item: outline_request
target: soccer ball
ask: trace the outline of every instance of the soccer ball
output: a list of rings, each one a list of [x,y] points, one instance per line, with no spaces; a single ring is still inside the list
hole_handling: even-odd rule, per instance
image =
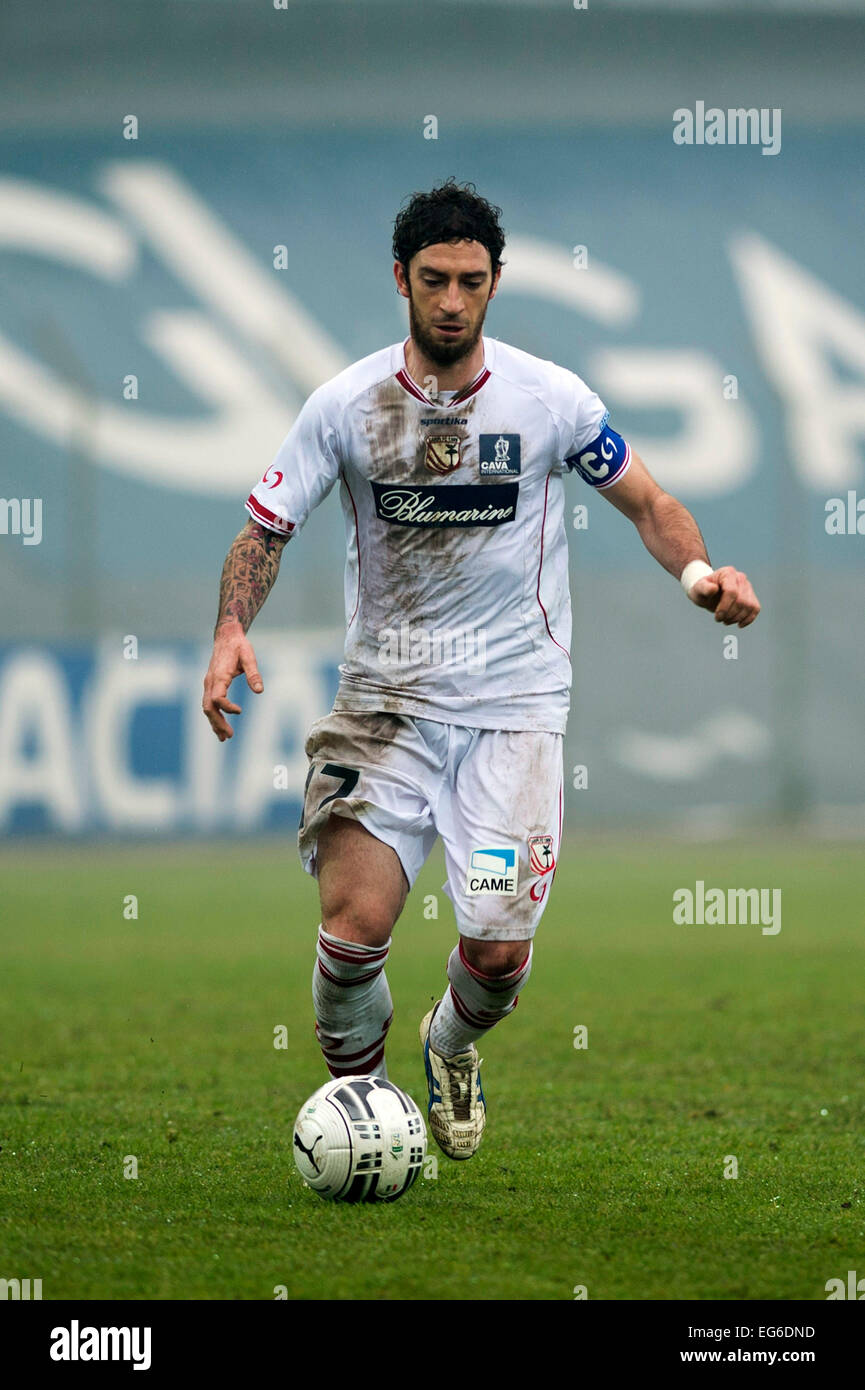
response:
[[[410,1188],[418,1176],[425,1157],[427,1139],[424,1119],[413,1100],[391,1082],[375,1076],[350,1076],[331,1080],[314,1093],[300,1110],[294,1127],[293,1148],[296,1167],[306,1183],[323,1198],[350,1203],[396,1200]]]

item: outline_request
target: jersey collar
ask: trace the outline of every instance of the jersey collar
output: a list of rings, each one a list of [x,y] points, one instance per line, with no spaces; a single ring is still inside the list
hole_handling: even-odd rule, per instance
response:
[[[491,375],[485,363],[477,377],[456,396],[446,403],[439,403],[430,399],[410,376],[405,361],[405,348],[409,338],[403,343],[400,355],[402,363],[396,373],[396,380],[410,395],[434,408],[449,410],[453,407],[464,402],[479,391]],[[485,351],[486,358],[486,340],[483,340]]]

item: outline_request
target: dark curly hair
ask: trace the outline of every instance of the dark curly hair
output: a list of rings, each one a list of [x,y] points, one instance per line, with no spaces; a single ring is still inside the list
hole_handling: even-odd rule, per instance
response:
[[[499,222],[502,210],[478,195],[474,183],[459,184],[452,178],[428,192],[416,192],[399,212],[394,223],[393,256],[407,270],[413,256],[426,246],[463,239],[475,240],[487,248],[491,258],[493,277],[501,261],[501,254],[505,244],[505,237]]]

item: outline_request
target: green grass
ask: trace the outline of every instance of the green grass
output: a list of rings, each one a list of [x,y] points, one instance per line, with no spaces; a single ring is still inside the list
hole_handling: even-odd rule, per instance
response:
[[[44,1298],[271,1299],[276,1285],[303,1299],[570,1299],[580,1283],[592,1299],[824,1299],[826,1279],[865,1269],[862,942],[865,867],[859,847],[645,845],[619,850],[589,841],[569,846],[538,935],[534,971],[516,1013],[483,1042],[484,1080],[490,1111],[483,1148],[469,1164],[447,1162],[394,1206],[346,1207],[323,1202],[303,1185],[292,1164],[292,1123],[304,1098],[326,1079],[312,1032],[310,989],[317,897],[290,846],[17,850],[0,858],[0,1040],[0,1277],[42,1278]],[[454,930],[438,857],[424,871],[398,926],[388,971],[397,1011],[388,1048],[390,1075],[426,1107],[416,1024],[441,989]],[[781,887],[784,913],[780,935],[763,936],[758,926],[679,927],[672,922],[672,891],[699,878],[710,885]],[[423,894],[438,893],[440,920],[424,920]],[[139,896],[138,921],[122,917],[127,893]],[[288,1027],[288,1050],[273,1048],[274,1027]],[[588,1049],[572,1047],[577,1024],[588,1026]],[[727,1154],[738,1158],[738,1179],[722,1177]],[[123,1178],[127,1155],[138,1157],[138,1180]]]

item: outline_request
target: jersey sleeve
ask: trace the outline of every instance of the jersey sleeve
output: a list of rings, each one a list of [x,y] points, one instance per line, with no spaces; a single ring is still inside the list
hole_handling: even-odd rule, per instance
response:
[[[308,398],[292,427],[260,481],[255,485],[246,502],[246,507],[252,517],[262,525],[288,538],[299,532],[310,514],[326,497],[339,475],[340,461],[335,411],[326,384]]]
[[[568,410],[563,452],[563,468],[577,472],[588,485],[596,489],[603,489],[621,480],[629,468],[631,460],[630,446],[609,424],[609,412],[599,397],[580,378],[573,376],[574,389]]]

